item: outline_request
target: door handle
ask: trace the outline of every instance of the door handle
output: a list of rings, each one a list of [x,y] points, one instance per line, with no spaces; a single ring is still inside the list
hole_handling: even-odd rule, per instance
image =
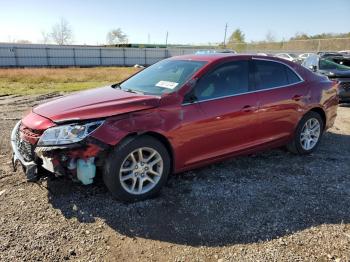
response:
[[[256,110],[256,107],[248,105],[246,105],[240,110],[243,112],[251,112]]]

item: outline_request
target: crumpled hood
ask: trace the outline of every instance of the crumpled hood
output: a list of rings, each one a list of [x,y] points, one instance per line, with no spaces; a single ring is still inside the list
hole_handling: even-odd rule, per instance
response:
[[[142,110],[157,107],[160,98],[156,96],[138,94],[127,92],[107,86],[107,87],[98,88],[85,91],[79,92],[52,100],[43,104],[39,105],[33,109],[34,112],[55,122],[58,122],[74,120],[82,120],[102,118],[130,112]]]

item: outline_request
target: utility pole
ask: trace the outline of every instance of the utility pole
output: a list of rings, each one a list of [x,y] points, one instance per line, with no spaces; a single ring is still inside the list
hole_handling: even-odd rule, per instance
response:
[[[165,45],[167,48],[168,40],[168,30],[166,33],[166,38]]]
[[[225,29],[224,38],[223,45],[225,49],[226,47],[226,41],[227,29],[228,25],[226,22]]]

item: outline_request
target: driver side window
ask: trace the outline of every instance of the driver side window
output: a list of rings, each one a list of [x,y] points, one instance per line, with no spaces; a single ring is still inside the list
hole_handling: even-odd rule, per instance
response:
[[[202,101],[244,93],[249,91],[249,65],[248,61],[237,61],[233,62],[230,62],[220,66],[213,71],[210,72],[200,79],[194,88],[194,95],[198,101]]]

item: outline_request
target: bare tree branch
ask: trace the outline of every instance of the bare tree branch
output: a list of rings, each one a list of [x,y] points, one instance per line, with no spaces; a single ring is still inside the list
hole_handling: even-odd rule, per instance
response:
[[[126,34],[120,29],[122,28],[116,28],[118,29],[114,29],[108,32],[106,37],[107,43],[111,45],[118,44],[123,44],[128,43],[128,39]]]
[[[49,44],[51,42],[51,38],[50,33],[47,32],[43,30],[44,31],[41,31],[42,38],[41,38],[40,42],[43,44]]]
[[[63,18],[61,18],[59,22],[52,27],[52,30],[50,34],[51,37],[54,42],[59,45],[64,45],[71,44],[73,41],[73,35],[71,27],[67,20],[66,20]]]
[[[270,43],[272,42],[276,42],[276,38],[272,31],[269,30],[266,34],[265,36],[266,42]]]

